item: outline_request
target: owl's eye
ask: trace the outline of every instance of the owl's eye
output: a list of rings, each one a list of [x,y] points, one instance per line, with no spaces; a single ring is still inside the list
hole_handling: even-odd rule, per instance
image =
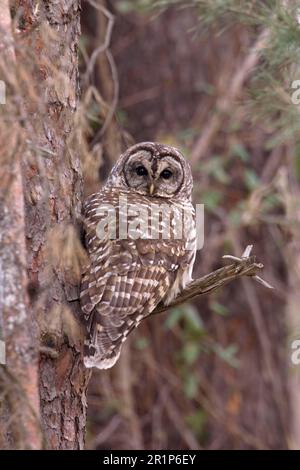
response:
[[[166,180],[171,178],[172,174],[173,173],[169,170],[166,169],[162,171],[160,176],[164,179],[166,179]]]
[[[144,166],[140,165],[141,166],[136,167],[135,171],[138,176],[144,176],[148,174],[148,172],[146,168]]]

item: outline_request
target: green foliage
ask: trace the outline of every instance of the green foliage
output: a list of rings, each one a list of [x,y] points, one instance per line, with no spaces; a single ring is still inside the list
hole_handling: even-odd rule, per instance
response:
[[[226,185],[230,183],[231,179],[229,175],[225,170],[225,166],[226,162],[221,156],[212,156],[211,158],[200,167],[200,171],[209,175],[213,177],[216,181]]]
[[[199,355],[201,350],[200,343],[198,343],[194,341],[190,341],[186,343],[182,349],[181,356],[186,364],[191,365],[195,363],[198,358]]]
[[[201,203],[205,204],[205,209],[209,211],[214,211],[219,205],[223,198],[223,194],[222,191],[218,190],[211,190],[203,193],[202,192],[201,199]]]
[[[237,351],[237,347],[232,344],[225,348],[214,341],[208,336],[200,315],[196,308],[189,304],[186,305],[172,309],[165,322],[165,327],[173,330],[180,326],[180,335],[181,347],[178,351],[175,357],[176,363],[182,379],[182,385],[184,394],[188,399],[192,399],[196,397],[198,393],[199,383],[199,376],[194,371],[198,363],[200,355],[214,353],[221,359],[232,367],[236,368],[240,365],[236,356]],[[224,316],[228,314],[228,309],[214,299],[209,305],[216,314]]]
[[[245,209],[246,205],[245,201],[239,201],[233,209],[228,213],[228,217],[230,222],[230,224],[232,227],[236,226],[240,226],[241,224],[242,217],[245,212]]]
[[[245,168],[247,169],[244,170],[244,176],[245,186],[251,191],[255,189],[256,189],[259,184],[259,179],[257,175],[254,170]]]
[[[127,111],[121,110],[123,109],[118,109],[116,113],[118,122],[123,126],[127,126],[125,125],[128,124],[128,116],[126,112]]]
[[[145,337],[142,336],[142,337],[137,338],[135,342],[135,347],[140,350],[142,350],[148,347],[149,345],[149,340]]]
[[[267,39],[261,54],[260,64],[255,70],[249,82],[248,93],[248,107],[249,115],[253,121],[264,122],[265,127],[269,127],[272,134],[276,132],[276,138],[273,134],[266,143],[266,148],[271,148],[292,138],[299,141],[300,131],[299,107],[291,102],[292,90],[291,85],[294,80],[300,79],[300,45],[299,6],[297,1],[284,2],[277,0],[256,0],[249,2],[237,0],[161,0],[154,3],[158,7],[176,6],[180,8],[193,8],[198,19],[198,25],[197,30],[203,34],[207,30],[212,27],[220,34],[229,28],[240,23],[254,27],[253,44],[261,30],[267,32]],[[242,158],[247,158],[245,152]]]
[[[95,131],[100,128],[103,123],[103,120],[100,115],[99,105],[96,101],[92,100],[86,112],[86,117],[88,121],[91,128]]]
[[[246,149],[243,145],[242,143],[238,143],[234,145],[231,150],[232,154],[234,157],[238,157],[243,163],[249,162],[250,160],[250,156]]]
[[[220,345],[216,343],[217,344],[214,344],[212,348],[217,355],[219,357],[224,361],[234,368],[238,368],[239,366],[239,361],[237,357],[236,358],[237,350],[238,350],[236,345],[234,344],[228,346],[228,347],[224,348]]]
[[[201,409],[196,409],[194,413],[189,414],[186,418],[186,422],[194,433],[197,438],[201,441],[205,436],[205,429],[207,422],[207,414]]]
[[[190,371],[188,372],[187,372],[183,378],[183,390],[185,395],[188,399],[192,399],[196,397],[198,393],[198,378],[195,374],[194,376]]]
[[[177,308],[173,308],[167,316],[167,318],[165,321],[165,327],[168,329],[172,329],[179,321],[183,316],[184,314],[184,309],[179,307]]]
[[[212,300],[210,303],[210,307],[214,313],[215,313],[221,316],[227,316],[229,312],[227,307],[224,305],[215,300]]]
[[[200,316],[197,310],[194,306],[190,304],[186,304],[172,309],[168,315],[165,321],[165,328],[170,329],[177,325],[182,319],[184,329],[190,336],[197,337],[201,336],[205,332],[204,325]]]

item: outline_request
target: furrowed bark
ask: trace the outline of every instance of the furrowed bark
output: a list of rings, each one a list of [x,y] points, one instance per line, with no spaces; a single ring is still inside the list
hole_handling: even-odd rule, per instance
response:
[[[72,270],[72,257],[76,258],[76,236],[71,229],[80,210],[82,183],[79,158],[71,144],[78,94],[78,64],[77,49],[80,31],[80,0],[56,2],[52,0],[39,3],[38,7],[31,0],[21,0],[15,3],[14,31],[19,83],[24,102],[23,117],[26,147],[22,160],[24,187],[27,251],[27,264],[29,268],[29,287],[32,312],[38,324],[40,338],[39,383],[41,418],[45,447],[51,449],[82,449],[84,445],[86,410],[86,391],[89,375],[82,362],[82,331],[73,317],[80,313],[78,303],[70,301],[77,297],[79,277]]]
[[[27,285],[25,226],[24,195],[21,167],[21,149],[18,145],[15,153],[10,155],[10,159],[1,159],[0,172],[0,325],[2,326],[6,352],[6,365],[1,366],[0,373],[1,395],[4,400],[0,403],[1,425],[1,441],[5,447],[32,449],[39,449],[41,445],[41,434],[39,418],[38,369],[38,345],[29,304]],[[15,55],[12,45],[11,22],[8,0],[1,0],[0,4],[1,66],[13,70],[15,63]]]

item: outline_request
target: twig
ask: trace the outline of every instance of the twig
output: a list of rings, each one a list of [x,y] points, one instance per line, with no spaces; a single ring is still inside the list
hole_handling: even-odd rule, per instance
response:
[[[109,10],[99,3],[93,0],[88,0],[88,3],[96,9],[100,11],[107,19],[107,27],[105,35],[104,42],[97,47],[93,52],[90,58],[83,80],[83,82],[87,81],[93,72],[98,55],[108,50],[110,45],[112,32],[114,24],[114,17]]]
[[[234,259],[235,263],[221,268],[191,282],[182,293],[180,293],[168,306],[159,304],[157,308],[153,311],[151,315],[161,313],[192,299],[197,296],[209,293],[225,285],[231,281],[244,276],[249,276],[267,288],[273,289],[271,285],[259,277],[256,273],[264,268],[263,263],[257,263],[255,256],[250,256],[252,245],[248,245],[241,258],[226,255],[222,258],[227,258]]]
[[[96,134],[93,139],[91,145],[92,149],[97,144],[106,131],[115,113],[119,97],[119,85],[118,76],[114,59],[109,49],[111,43],[111,39],[114,22],[114,17],[111,12],[97,1],[92,0],[88,0],[88,3],[103,14],[107,20],[107,26],[105,34],[104,42],[97,47],[93,52],[87,65],[86,71],[82,80],[84,84],[87,84],[92,74],[99,55],[105,53],[111,72],[111,76],[114,87],[112,101],[109,106],[109,110],[106,116],[103,124],[100,130]]]
[[[112,81],[114,85],[114,95],[104,122],[101,128],[94,138],[92,144],[93,147],[100,139],[106,131],[113,118],[118,104],[119,94],[119,86],[118,75],[116,67],[113,56],[109,50],[106,51],[106,56],[111,69],[111,73]]]

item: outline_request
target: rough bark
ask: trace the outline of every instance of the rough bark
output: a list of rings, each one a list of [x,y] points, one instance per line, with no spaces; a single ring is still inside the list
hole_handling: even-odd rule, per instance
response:
[[[78,91],[78,68],[77,47],[80,30],[80,2],[76,0],[70,3],[66,1],[58,3],[54,1],[45,2],[41,15],[42,22],[50,28],[49,37],[53,34],[52,41],[44,42],[40,28],[33,32],[31,40],[36,54],[36,73],[38,78],[43,80],[43,91],[48,98],[45,104],[47,113],[42,122],[38,119],[33,122],[39,145],[48,148],[53,152],[44,167],[45,175],[41,176],[37,166],[26,170],[27,196],[33,193],[37,195],[34,206],[29,203],[27,207],[30,274],[33,284],[37,283],[39,289],[47,291],[42,303],[42,316],[46,315],[46,325],[53,321],[53,328],[51,333],[42,331],[46,344],[54,345],[59,355],[55,359],[42,354],[40,365],[40,390],[42,419],[48,448],[61,449],[78,449],[84,446],[86,406],[85,392],[89,373],[83,368],[80,346],[75,339],[65,334],[64,327],[72,319],[66,307],[68,300],[72,300],[76,279],[69,278],[65,265],[55,265],[50,269],[45,253],[45,247],[51,228],[57,224],[68,224],[74,220],[79,211],[81,192],[81,182],[79,157],[67,144],[72,129]],[[50,248],[50,253],[55,256],[51,248],[59,250],[70,241],[59,236],[58,240],[51,238],[50,243],[59,245]],[[43,196],[39,197],[39,189],[47,182],[47,201]],[[42,77],[37,75],[42,69]],[[51,63],[56,67],[51,70]]]
[[[37,342],[32,327],[32,318],[27,290],[25,223],[24,198],[21,165],[21,149],[19,145],[15,151],[1,159],[0,176],[0,326],[2,326],[6,352],[6,367],[1,366],[0,375],[1,396],[4,402],[0,403],[1,423],[1,439],[3,446],[8,447],[32,449],[38,449],[41,445],[41,435],[39,419],[38,366]],[[15,63],[15,55],[12,46],[11,21],[8,1],[2,0],[0,6],[1,48],[1,67],[13,70]],[[15,124],[11,129],[12,144],[14,144],[13,133],[16,128]],[[10,418],[10,427],[7,426],[7,418]]]
[[[39,384],[41,423],[45,447],[51,449],[82,449],[84,445],[86,406],[86,389],[89,376],[82,363],[82,332],[74,318],[79,310],[78,304],[70,301],[77,297],[78,275],[73,268],[77,254],[76,236],[71,227],[79,213],[82,187],[79,157],[71,144],[78,94],[78,65],[77,48],[80,31],[80,0],[62,1],[48,0],[37,5],[31,0],[20,0],[13,5],[17,71],[20,94],[24,103],[22,120],[25,132],[25,150],[22,155],[23,189],[19,186],[14,194],[25,200],[25,230],[27,245],[27,261],[24,254],[25,240],[22,253],[23,259],[17,260],[19,272],[23,277],[22,284],[16,281],[17,272],[12,278],[21,286],[22,295],[27,296],[27,283],[30,296],[31,313],[37,322],[37,335],[40,342],[39,373]],[[24,327],[22,332],[30,342],[31,336]],[[29,331],[34,331],[32,321],[26,324]],[[20,230],[20,225],[15,217],[16,230]],[[15,345],[18,339],[14,334],[12,340]],[[25,269],[26,263],[28,267],[28,280]],[[27,379],[28,384],[35,381]],[[14,239],[20,241],[20,235]]]

